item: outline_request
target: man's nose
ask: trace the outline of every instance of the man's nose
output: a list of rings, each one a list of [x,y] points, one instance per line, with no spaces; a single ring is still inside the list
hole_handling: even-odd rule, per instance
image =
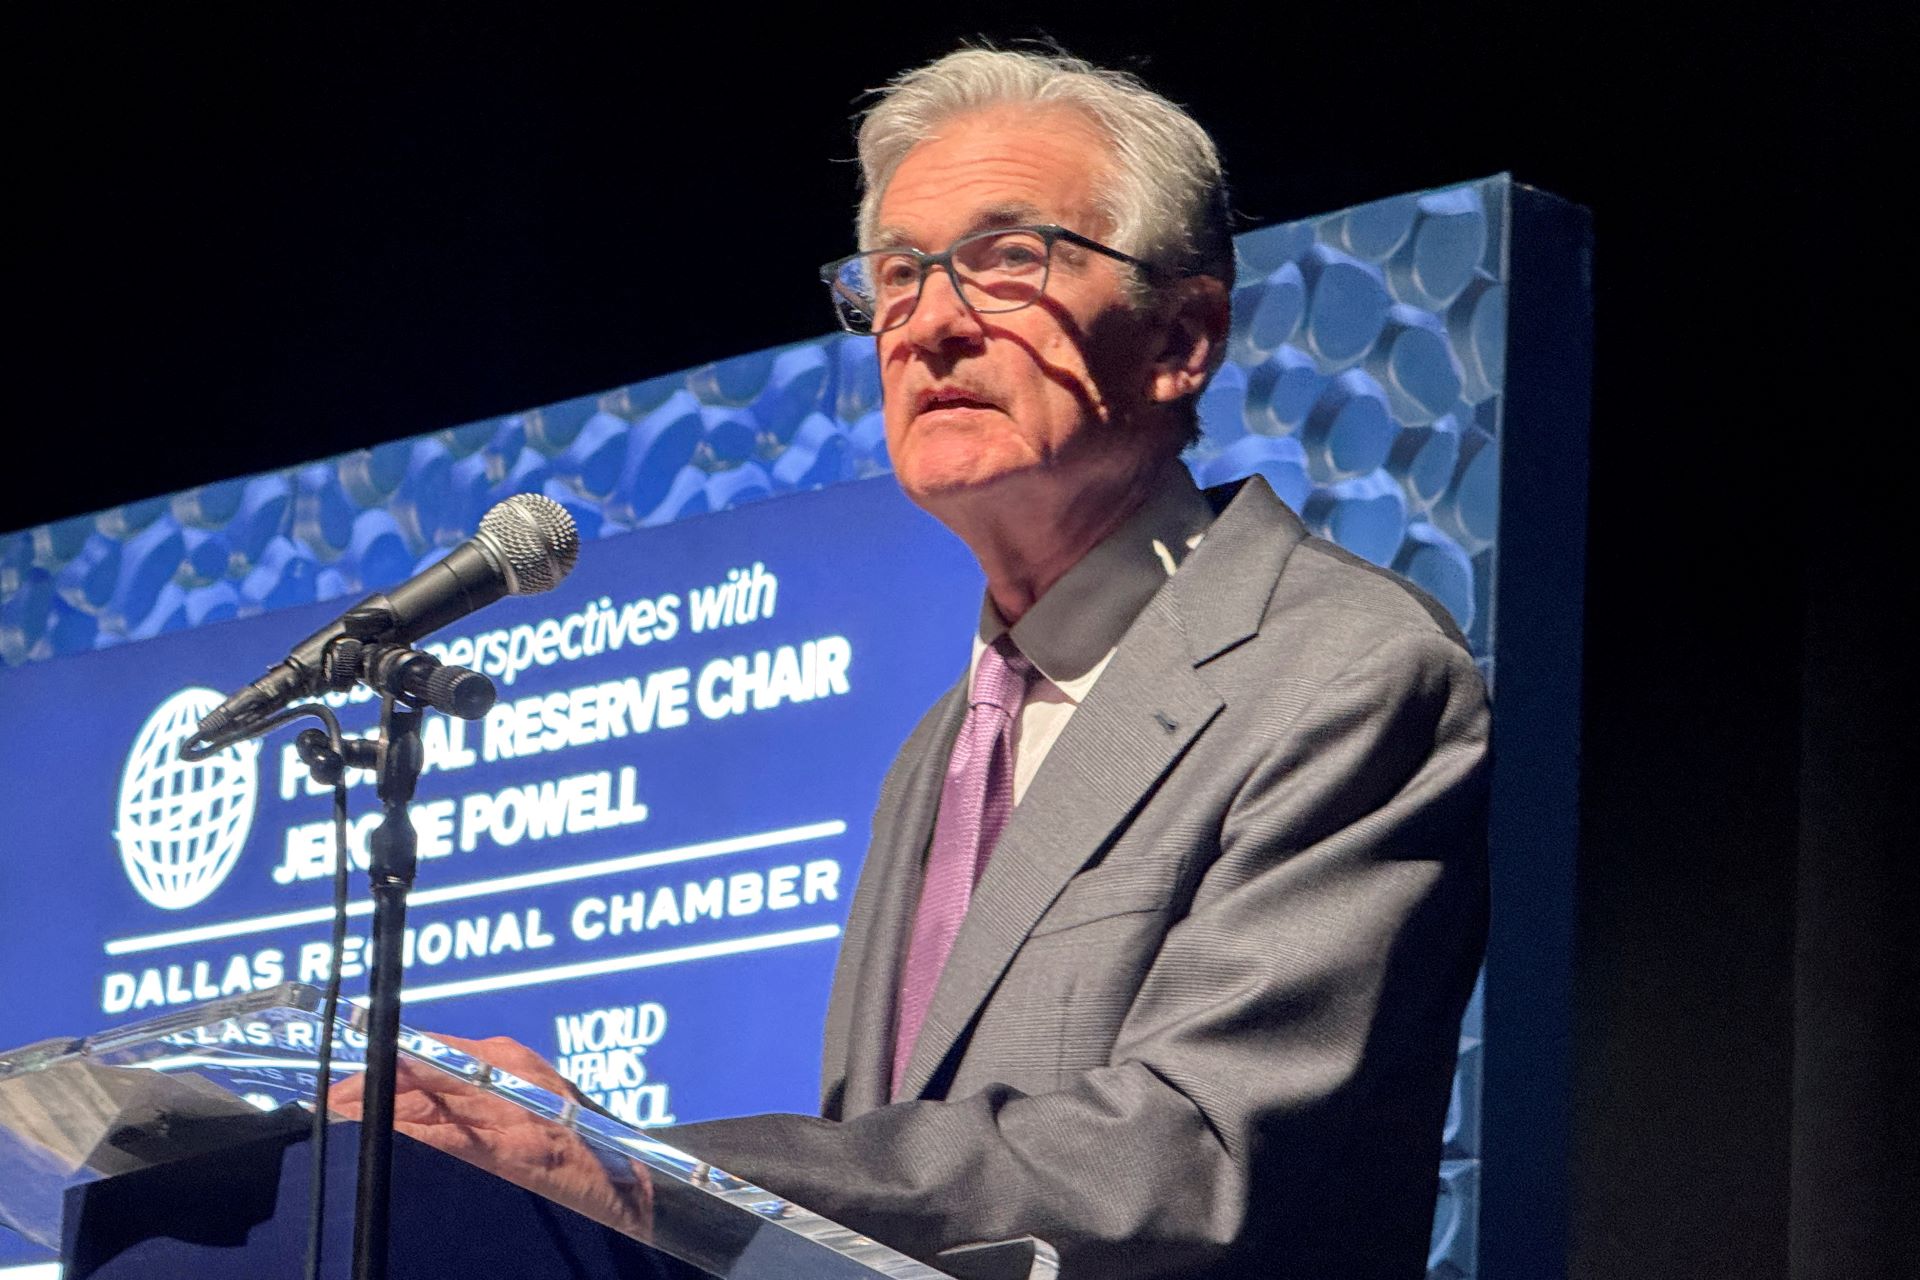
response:
[[[911,343],[926,349],[933,349],[959,342],[977,342],[984,334],[980,318],[961,298],[951,265],[941,265],[930,268],[921,290],[919,301],[906,326],[906,336]]]

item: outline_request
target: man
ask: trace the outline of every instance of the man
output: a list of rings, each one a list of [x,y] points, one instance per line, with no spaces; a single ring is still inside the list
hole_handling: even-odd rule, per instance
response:
[[[988,584],[969,674],[918,726],[885,781],[837,972],[826,1027],[823,1117],[765,1116],[681,1126],[662,1139],[922,1258],[967,1242],[1035,1235],[1058,1247],[1067,1277],[1195,1274],[1415,1277],[1422,1272],[1456,1032],[1484,940],[1485,695],[1444,614],[1402,583],[1307,535],[1261,480],[1202,496],[1177,460],[1226,337],[1232,267],[1220,170],[1211,142],[1189,117],[1133,80],[1060,57],[966,49],[897,79],[861,127],[863,253],[827,269],[844,324],[877,335],[890,457],[902,488],[975,551]],[[524,1153],[422,1096],[418,1085],[399,1100],[402,1128],[528,1181]],[[488,1044],[478,1050],[527,1075],[543,1070],[525,1050]]]

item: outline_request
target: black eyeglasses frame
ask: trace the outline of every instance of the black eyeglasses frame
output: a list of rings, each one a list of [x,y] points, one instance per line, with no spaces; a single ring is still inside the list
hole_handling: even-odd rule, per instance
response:
[[[924,293],[927,278],[936,267],[943,268],[961,303],[976,314],[1007,314],[1033,305],[1044,294],[1051,279],[1053,245],[1061,240],[1137,268],[1151,279],[1167,277],[1166,270],[1057,224],[1026,224],[986,228],[957,238],[943,252],[930,254],[910,246],[894,246],[854,253],[823,265],[819,270],[820,279],[828,286],[836,317],[844,330],[858,336],[874,336],[904,326],[915,312]],[[953,266],[954,256],[965,245],[985,238],[1013,232],[1030,232],[1041,236],[1046,248],[1046,273],[1035,296],[1007,307],[983,308],[976,305],[961,285]],[[870,318],[863,328],[851,316],[863,312],[857,300],[840,287],[839,275],[850,263],[881,253],[911,255],[919,269],[913,304],[905,309],[898,320],[884,328],[874,328]]]

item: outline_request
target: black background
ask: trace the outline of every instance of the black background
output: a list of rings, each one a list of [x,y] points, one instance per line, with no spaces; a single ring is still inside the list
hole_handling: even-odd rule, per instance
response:
[[[1716,19],[1680,8],[1273,5],[1258,11],[1158,3],[1072,11],[845,6],[771,24],[734,6],[587,19],[471,6],[12,9],[8,21],[10,397],[0,527],[6,529],[506,412],[824,331],[831,323],[812,268],[850,248],[855,184],[848,113],[859,91],[972,35],[1053,35],[1083,57],[1132,68],[1193,111],[1221,142],[1248,227],[1502,170],[1592,208],[1596,220],[1596,345],[1569,1249],[1532,1275],[1676,1276],[1893,1276],[1895,1240],[1920,1192],[1912,1157],[1915,894],[1899,877],[1893,730],[1916,702],[1893,642],[1909,474],[1894,459],[1898,417],[1860,391],[1908,376],[1885,358],[1899,337],[1861,303],[1893,296],[1905,242],[1858,199],[1885,157],[1910,148],[1912,111],[1877,113],[1870,55],[1913,34],[1863,12],[1814,24],[1756,7]]]

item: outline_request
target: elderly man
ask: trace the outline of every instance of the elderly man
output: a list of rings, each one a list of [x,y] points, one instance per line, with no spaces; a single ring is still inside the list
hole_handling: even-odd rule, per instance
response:
[[[823,1117],[761,1116],[683,1126],[661,1137],[843,1223],[923,1258],[966,1242],[1035,1235],[1058,1247],[1067,1276],[1192,1275],[1414,1277],[1422,1273],[1458,1021],[1477,969],[1484,932],[1486,698],[1458,635],[1439,609],[1403,583],[1310,536],[1260,479],[1203,495],[1177,460],[1225,341],[1232,265],[1220,168],[1211,140],[1178,108],[1132,79],[1062,57],[967,49],[899,77],[863,120],[860,253],[824,269],[844,326],[877,341],[889,451],[901,486],[975,552],[988,584],[968,675],[921,721],[885,781],[834,984],[826,1030]],[[400,1099],[401,1128],[516,1174],[513,1149],[410,1093]],[[529,1073],[525,1051],[488,1044],[477,1048]]]

